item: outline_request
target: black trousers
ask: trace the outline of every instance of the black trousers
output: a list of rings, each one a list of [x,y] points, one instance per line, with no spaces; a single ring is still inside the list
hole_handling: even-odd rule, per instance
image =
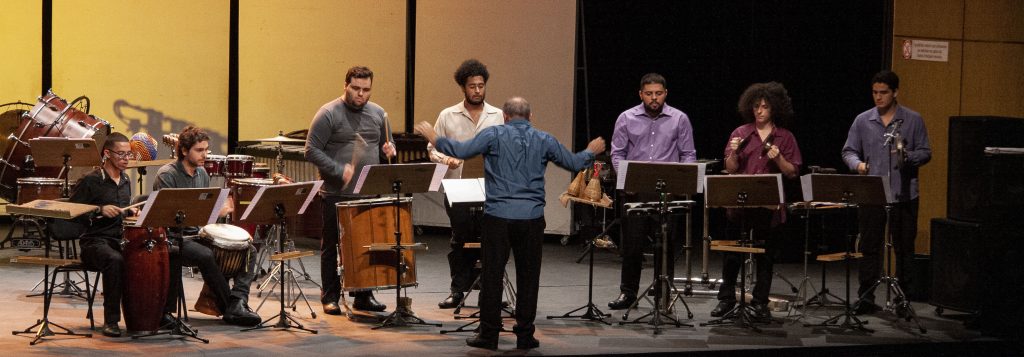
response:
[[[635,295],[639,292],[643,263],[643,254],[645,247],[652,246],[654,251],[654,276],[661,276],[662,258],[661,219],[659,215],[632,215],[620,206],[621,228],[620,252],[622,256],[622,266],[620,284],[620,293]],[[670,213],[665,218],[668,224],[667,229],[669,235],[668,244],[667,263],[669,280],[674,277],[674,269],[675,249],[677,242],[685,239],[685,215]],[[621,202],[652,202],[658,199],[657,195],[638,194],[629,194],[620,191],[619,197]]]
[[[172,249],[170,256],[170,267],[193,266],[198,267],[206,284],[210,286],[217,298],[218,307],[223,313],[232,300],[237,299],[247,303],[251,284],[255,277],[255,255],[253,249],[248,249],[245,269],[233,277],[234,287],[229,287],[227,279],[221,270],[212,249],[187,237],[179,249]],[[172,313],[176,311],[177,297],[179,293],[178,289],[181,285],[182,275],[180,270],[176,271],[172,270],[170,274],[170,284],[168,297],[165,306],[165,312]],[[178,238],[172,237],[172,242],[176,245]]]
[[[121,300],[123,289],[124,260],[120,250],[119,239],[94,237],[92,238],[84,238],[80,241],[81,251],[81,258],[84,266],[88,269],[102,272],[104,303],[104,322],[107,324],[119,322],[121,313]]]
[[[756,270],[756,282],[752,291],[751,304],[765,304],[769,302],[769,296],[773,275],[773,264],[781,236],[781,227],[770,227],[773,211],[765,209],[746,209],[746,210],[730,212],[730,222],[736,229],[737,235],[731,238],[738,240],[743,226],[754,231],[752,239],[764,242],[765,254],[754,254],[754,258]],[[736,301],[736,286],[741,266],[749,255],[737,253],[727,252],[723,256],[723,263],[722,282],[717,297],[719,301]]]
[[[516,302],[515,313],[516,325],[513,329],[518,336],[532,336],[535,330],[534,322],[536,314],[542,253],[543,236],[546,223],[543,217],[523,220],[506,219],[484,214],[483,219],[482,234],[482,263],[480,300],[480,334],[486,338],[496,338],[502,326],[501,307],[504,269],[509,257],[510,248],[514,255],[516,270]]]
[[[450,241],[451,251],[447,254],[451,279],[450,289],[452,293],[468,291],[479,273],[475,268],[475,263],[481,256],[480,249],[464,249],[465,243],[474,242],[479,242],[482,213],[477,207],[472,209],[468,206],[461,206],[451,207],[446,197],[444,203],[450,221],[452,234]]]
[[[881,275],[884,250],[885,211],[884,207],[861,207],[858,212],[858,216],[860,231],[860,252],[864,254],[859,267],[859,284],[858,295],[869,301],[874,301],[874,291],[868,291],[875,282]],[[917,230],[917,219],[919,207],[919,199],[896,203],[892,209],[890,224],[893,242],[896,275],[903,290],[907,291],[912,284],[925,282],[912,282],[913,272],[913,260]]]
[[[339,263],[339,240],[341,234],[337,214],[336,203],[361,199],[365,197],[350,197],[334,195],[323,195],[322,200],[322,234],[320,262],[322,287],[321,302],[325,304],[330,303],[336,303],[340,300],[341,288],[341,278],[338,272]],[[349,296],[372,296],[372,291],[364,292],[350,292]]]

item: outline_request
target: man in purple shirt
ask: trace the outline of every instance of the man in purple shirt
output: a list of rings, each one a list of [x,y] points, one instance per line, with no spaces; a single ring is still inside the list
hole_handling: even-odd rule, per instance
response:
[[[688,116],[681,111],[664,103],[668,92],[664,76],[656,73],[648,73],[641,78],[639,96],[643,103],[625,111],[617,118],[612,139],[611,150],[612,165],[619,171],[621,161],[676,162],[688,163],[696,161],[691,125]],[[646,241],[656,241],[656,233],[660,231],[656,217],[640,216],[630,216],[622,214],[621,254],[623,258],[619,297],[607,304],[612,310],[625,309],[636,300],[641,276],[643,247]],[[652,193],[619,192],[620,208],[622,203],[657,201],[657,195]],[[672,242],[682,233],[677,224],[682,218],[677,215],[669,215],[669,250],[673,246]],[[655,275],[660,275],[660,254],[655,254]],[[673,266],[673,254],[668,255],[669,277]]]
[[[859,174],[887,176],[896,202],[892,209],[890,222],[898,279],[904,289],[914,282],[910,280],[917,228],[919,186],[918,181],[919,168],[931,160],[931,151],[923,119],[918,113],[897,103],[899,77],[891,71],[882,71],[873,76],[872,91],[875,107],[862,113],[855,118],[842,151],[843,160],[850,170]],[[855,307],[859,314],[873,313],[881,308],[874,303],[874,291],[869,291],[881,273],[881,251],[886,220],[884,208],[862,206],[858,212],[861,238],[860,249],[864,256],[860,263],[859,277],[860,285],[858,292],[860,300]]]

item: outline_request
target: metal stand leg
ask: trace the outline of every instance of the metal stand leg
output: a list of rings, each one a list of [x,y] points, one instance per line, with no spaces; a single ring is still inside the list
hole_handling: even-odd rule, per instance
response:
[[[845,258],[846,280],[846,292],[845,309],[843,313],[830,318],[818,324],[804,324],[805,327],[838,327],[844,329],[854,330],[872,333],[875,331],[863,326],[869,322],[858,319],[854,311],[853,306],[850,300],[851,282],[851,266],[854,236],[847,227],[847,246]],[[847,226],[851,220],[849,212],[847,215]],[[851,212],[853,206],[848,205],[846,209]],[[837,325],[838,319],[843,319],[842,323]]]
[[[595,321],[609,325],[611,324],[603,320],[604,318],[612,316],[601,311],[593,302],[594,258],[594,242],[596,238],[608,234],[609,230],[619,222],[619,219],[615,219],[611,224],[606,226],[602,232],[595,237],[590,239],[587,244],[589,259],[588,288],[588,301],[585,305],[558,316],[547,316],[548,319],[573,318],[580,318],[584,320]],[[586,308],[585,312],[579,315],[572,315],[575,313]]]
[[[274,284],[280,284],[280,308],[279,313],[263,321],[258,325],[254,327],[243,329],[240,331],[247,331],[271,328],[277,328],[285,330],[292,329],[297,329],[317,334],[317,330],[310,329],[306,328],[286,311],[286,304],[287,296],[285,290],[289,281],[286,276],[286,271],[291,274],[291,280],[294,284],[294,288],[299,289],[299,295],[305,299],[305,295],[301,291],[294,277],[294,272],[283,264],[286,262],[282,259],[277,268],[279,276],[279,280]],[[275,208],[275,212],[279,221],[277,228],[277,240],[279,247],[279,251],[283,252],[285,248],[284,244],[286,233],[285,229],[286,225],[285,213],[283,205],[279,204]],[[317,318],[307,300],[306,302],[309,307],[313,318]],[[277,319],[277,323],[270,325],[269,322]],[[297,302],[297,298],[293,305]]]
[[[901,318],[908,322],[913,320],[921,333],[927,333],[927,331],[923,326],[918,318],[916,313],[899,284],[898,278],[892,275],[891,269],[892,265],[890,259],[893,248],[893,244],[891,226],[891,213],[892,205],[886,205],[886,221],[884,238],[883,263],[885,267],[885,273],[867,290],[858,298],[863,300],[881,284],[885,284],[887,298],[884,310],[894,313],[899,320]]]

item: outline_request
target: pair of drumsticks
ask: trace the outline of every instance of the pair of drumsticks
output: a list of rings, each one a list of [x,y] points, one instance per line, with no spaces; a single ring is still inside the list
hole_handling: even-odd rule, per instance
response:
[[[355,144],[353,148],[353,154],[349,164],[355,169],[359,161],[365,153],[365,149],[368,145],[362,136],[357,133],[355,135]],[[384,123],[386,131],[385,134],[385,143],[389,145],[394,145],[391,141],[390,134],[391,132],[389,124],[389,120],[387,115],[385,112],[384,119]],[[392,164],[390,156],[385,155],[388,161],[388,164]],[[351,177],[349,182],[345,182],[343,189],[348,187],[351,180]]]

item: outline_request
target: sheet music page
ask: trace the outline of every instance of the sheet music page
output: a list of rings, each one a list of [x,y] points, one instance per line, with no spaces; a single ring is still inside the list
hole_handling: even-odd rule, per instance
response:
[[[776,179],[778,190],[779,203],[780,205],[785,204],[785,198],[783,186],[782,175],[777,173],[778,174],[773,174],[776,178]]]
[[[694,163],[697,167],[697,189],[696,191],[699,195],[705,191],[703,191],[706,169],[707,163]]]
[[[225,202],[228,195],[228,189],[222,187],[218,195],[217,201],[214,206],[210,216],[208,220],[207,224],[211,224],[216,223],[219,215],[218,215]]]
[[[801,179],[801,184],[802,196],[804,201],[809,202],[813,201],[812,176],[814,174],[808,174],[801,176],[800,181]]]
[[[143,208],[138,217],[136,221],[134,226],[138,226],[139,222],[144,222],[149,211],[156,199],[159,194],[164,191],[158,190],[157,191],[150,193]]]
[[[370,169],[370,165],[367,165],[362,168],[355,183],[354,191],[352,192],[361,192],[361,189],[367,175]]]
[[[311,192],[307,193],[307,197],[300,209],[298,214],[303,214],[308,206],[311,202],[322,185],[324,181],[322,180],[313,181],[314,184]],[[299,184],[306,184],[309,182],[302,182]]]
[[[249,202],[258,202],[268,186],[261,186],[258,190],[254,197]],[[240,219],[241,220],[246,220],[256,205],[254,204],[249,204]]]
[[[625,182],[626,174],[628,170],[628,165],[630,161],[626,160],[619,161],[619,169],[615,172],[617,173],[616,182],[616,190],[623,190]]]
[[[484,179],[481,178],[477,179],[449,179],[441,180],[450,205],[457,203],[467,203],[484,202],[486,198],[484,188]]]
[[[435,170],[429,187],[429,191],[437,191],[441,185],[443,179],[448,169],[448,165],[442,164],[435,164]]]

